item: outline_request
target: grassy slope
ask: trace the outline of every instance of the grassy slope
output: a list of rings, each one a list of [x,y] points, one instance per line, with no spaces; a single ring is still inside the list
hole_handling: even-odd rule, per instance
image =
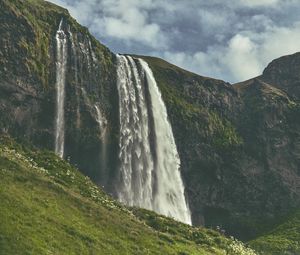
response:
[[[264,254],[269,255],[300,254],[300,210],[297,210],[281,224],[268,233],[250,242],[250,245],[260,251]]]
[[[230,254],[235,254],[232,241],[211,230],[193,228],[147,211],[136,209],[130,210],[115,202],[89,180],[68,164],[60,159],[50,152],[31,151],[7,138],[0,138],[0,254],[136,254],[226,254],[225,250],[231,250]],[[237,243],[235,246],[242,247]]]

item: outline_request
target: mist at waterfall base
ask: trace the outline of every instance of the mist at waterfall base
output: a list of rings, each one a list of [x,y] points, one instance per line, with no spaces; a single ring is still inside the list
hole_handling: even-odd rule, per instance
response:
[[[180,161],[170,123],[169,124],[166,108],[152,72],[147,63],[141,59],[134,59],[129,56],[117,56],[118,62],[117,70],[120,112],[120,142],[119,140],[121,166],[118,193],[119,200],[131,206],[136,206],[148,209],[186,223],[191,224],[191,216],[185,199],[184,188],[179,169],[180,165]]]
[[[171,217],[184,223],[191,224],[191,217],[184,193],[184,187],[180,172],[180,160],[173,135],[171,126],[169,122],[166,108],[152,72],[147,63],[141,59],[134,59],[129,56],[117,56],[117,88],[119,95],[119,117],[120,125],[119,154],[120,166],[118,172],[118,177],[114,184],[118,199],[125,204],[152,210],[160,214]],[[56,56],[56,107],[55,130],[55,152],[62,158],[64,157],[65,143],[65,100],[68,51],[75,56],[68,56],[77,60],[75,40],[70,30],[64,31],[68,26],[61,21],[55,37],[57,49]],[[92,107],[92,111],[99,128],[99,140],[101,148],[101,155],[102,162],[99,171],[106,169],[106,135],[108,122],[102,112],[99,102],[92,102],[82,86],[78,92],[86,104]],[[77,61],[75,61],[75,80],[78,84],[77,69]],[[77,120],[81,117],[79,107],[76,114]],[[93,52],[89,42],[89,52]],[[70,45],[71,50],[67,51]],[[93,60],[97,58],[93,55]],[[88,61],[88,65],[92,64]]]

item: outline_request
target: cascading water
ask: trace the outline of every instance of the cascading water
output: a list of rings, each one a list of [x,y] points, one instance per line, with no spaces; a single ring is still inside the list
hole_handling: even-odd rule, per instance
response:
[[[72,53],[74,60],[75,77],[75,82],[77,86],[78,84],[78,62],[77,53],[74,37],[71,31],[70,27],[68,27],[68,31],[69,37],[71,43]]]
[[[93,63],[94,65],[97,60],[95,53],[93,50],[92,44],[90,38],[88,41],[90,55],[92,59]]]
[[[104,135],[105,136],[106,133],[107,121],[100,109],[101,108],[97,105],[95,105],[96,115],[96,120],[99,126],[100,133],[101,139]]]
[[[64,157],[64,148],[65,132],[64,127],[65,123],[64,118],[65,91],[66,70],[67,64],[67,37],[63,30],[62,31],[63,20],[61,20],[58,30],[56,34],[57,51],[56,60],[56,108],[57,106],[56,112],[56,116],[55,139],[55,151],[60,157]]]
[[[107,137],[108,139],[107,133],[107,129],[108,123],[107,119],[103,113],[100,106],[99,107],[99,103],[93,104],[89,98],[85,89],[82,86],[81,91],[81,93],[83,97],[85,104],[91,107],[92,105],[94,108],[95,119],[98,124],[99,133],[99,137],[101,141],[101,152],[100,156],[101,160],[101,167],[102,171],[105,171],[107,164]]]
[[[80,127],[81,122],[80,105],[80,88],[78,72],[78,60],[76,47],[74,37],[71,31],[70,27],[68,27],[68,31],[70,42],[71,42],[72,54],[74,65],[75,78],[76,94],[77,103],[76,114],[76,128],[79,129]]]
[[[144,98],[144,92],[142,89],[142,85],[135,62],[130,57],[129,59],[132,66],[131,68],[126,56],[118,56],[118,84],[120,111],[120,139],[119,143],[120,147],[120,153],[122,182],[119,191],[119,199],[123,202],[133,207],[133,205],[149,209],[153,209],[153,182],[152,174],[154,170],[153,161],[148,136],[149,132],[148,115],[147,107]]]
[[[106,167],[107,151],[107,120],[98,105],[95,105],[96,115],[96,120],[98,124],[100,133],[101,143],[101,167],[102,171],[105,171]]]
[[[141,59],[135,60],[129,56],[118,56],[118,67],[117,71],[120,112],[120,141],[119,139],[120,152],[119,157],[121,162],[120,171],[120,182],[117,188],[119,200],[131,206],[137,206],[152,210],[186,223],[191,224],[191,218],[184,194],[184,188],[179,169],[180,165],[180,161],[173,135],[171,126],[168,120],[167,111],[152,72],[147,63]]]

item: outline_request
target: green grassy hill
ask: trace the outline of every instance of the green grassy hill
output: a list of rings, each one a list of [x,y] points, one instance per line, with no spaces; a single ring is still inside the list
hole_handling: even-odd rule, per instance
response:
[[[194,228],[148,211],[134,208],[127,208],[112,199],[68,163],[55,156],[52,152],[32,150],[18,144],[9,138],[1,136],[0,145],[0,254],[69,254],[182,254],[241,254],[237,249],[241,249],[247,254],[254,254],[240,243],[226,238],[213,230]]]
[[[250,242],[250,245],[265,255],[282,255],[286,254],[291,255],[296,255],[300,254],[300,210],[298,210],[295,212],[282,223],[278,225],[278,226],[268,233]]]

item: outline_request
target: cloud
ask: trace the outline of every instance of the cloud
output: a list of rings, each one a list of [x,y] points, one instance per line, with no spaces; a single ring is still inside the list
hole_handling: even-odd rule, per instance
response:
[[[259,46],[254,43],[249,37],[241,35],[242,34],[237,34],[230,40],[228,46],[227,51],[224,58],[227,62],[222,64],[230,63],[229,69],[233,77],[237,80],[241,80],[256,76],[260,73],[262,67],[259,60],[257,56],[257,51]]]
[[[52,0],[52,2],[63,6],[69,9],[71,14],[80,22],[89,27],[92,33],[102,37],[109,37],[117,39],[122,39],[126,43],[133,41],[144,44],[145,46],[156,47],[163,45],[166,47],[168,43],[167,39],[161,31],[160,25],[150,20],[149,21],[148,13],[154,6],[151,0],[104,0],[100,1],[94,0],[81,0],[72,2],[67,0]]]
[[[204,52],[201,51],[190,54],[183,52],[165,52],[163,57],[174,63],[197,73],[226,80],[233,82],[244,80],[260,75],[264,67],[272,60],[276,57],[289,54],[300,51],[300,22],[296,22],[291,28],[283,27],[270,27],[265,33],[254,33],[251,31],[247,31],[243,33],[234,35],[227,43],[226,45],[212,45]]]
[[[159,25],[152,23],[147,23],[147,14],[143,12],[136,8],[131,8],[126,11],[126,13],[118,17],[107,17],[103,19],[104,33],[109,36],[120,39],[136,41],[154,47],[158,47],[161,45],[167,46],[167,41],[161,33]],[[97,30],[94,27],[93,30]]]
[[[300,15],[299,17],[300,7],[298,0],[191,0],[187,2],[178,0],[169,1],[153,0],[50,0],[69,9],[71,14],[81,23],[89,28],[94,35],[114,51],[147,55],[153,55],[164,58],[182,67],[202,75],[214,77],[233,82],[248,79],[261,73],[266,65],[274,58],[300,51]]]
[[[249,7],[266,6],[273,6],[277,4],[278,4],[279,0],[241,0],[240,3],[241,4]]]

